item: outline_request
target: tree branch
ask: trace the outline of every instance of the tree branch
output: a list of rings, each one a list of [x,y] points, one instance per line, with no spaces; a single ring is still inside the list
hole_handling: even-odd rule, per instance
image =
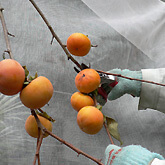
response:
[[[71,144],[65,141],[51,132],[49,131],[45,128],[44,127],[44,131],[48,134],[53,137],[67,146],[73,150],[78,153],[79,156],[80,154],[83,155],[88,158],[92,160],[98,164],[99,165],[105,165],[101,163],[101,160],[99,160],[87,154],[79,149],[75,147]]]
[[[54,31],[52,27],[46,18],[43,13],[34,1],[35,0],[29,0],[32,4],[34,7],[38,12],[44,21],[51,33],[53,37],[52,36],[51,44],[52,44],[54,37],[60,45],[64,51],[68,58],[68,60],[70,60],[77,65],[77,67],[81,69],[82,71],[82,68],[80,64],[72,57],[66,48],[66,46],[62,44],[61,40],[60,39]]]
[[[98,164],[99,165],[105,165],[101,163],[101,160],[99,160],[87,154],[79,149],[75,147],[71,144],[65,141],[61,138],[57,136],[51,132],[46,129],[41,123],[36,113],[32,108],[31,110],[32,116],[33,114],[35,118],[37,123],[38,127],[42,133],[41,134],[40,140],[39,141],[37,145],[37,148],[34,161],[33,160],[33,165],[35,165],[37,157],[37,156],[39,153],[40,147],[42,142],[43,136],[46,132],[48,134],[59,141],[64,144],[70,148],[74,151],[78,153],[79,156],[80,154],[83,155],[88,158],[92,160]]]
[[[150,81],[139,79],[128,77],[121,75],[122,74],[108,73],[100,70],[96,70],[97,72],[109,75],[111,75],[124,78],[126,79],[139,81],[147,83],[149,83],[157,85],[164,86],[165,88],[165,84],[158,83],[156,82]]]
[[[38,133],[37,144],[35,156],[33,161],[33,165],[37,164],[36,163],[37,158],[38,160],[38,165],[40,165],[40,160],[39,153],[43,138],[43,136],[45,132],[43,130],[44,128],[41,123],[36,113],[32,108],[31,110],[31,114],[35,117],[38,127]]]
[[[13,58],[14,60],[13,55],[11,49],[10,42],[8,36],[8,34],[11,34],[9,33],[8,32],[5,21],[3,13],[3,9],[4,10],[1,6],[0,4],[0,17],[2,24],[4,35],[6,43],[7,50],[4,52],[7,52],[12,60]]]
[[[107,133],[110,140],[111,144],[114,144],[113,140],[111,136],[107,127],[106,123],[105,122],[103,123]]]

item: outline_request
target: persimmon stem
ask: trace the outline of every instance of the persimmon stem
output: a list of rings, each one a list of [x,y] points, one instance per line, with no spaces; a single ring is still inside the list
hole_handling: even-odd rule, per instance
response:
[[[10,34],[7,29],[4,17],[3,13],[3,9],[4,10],[1,6],[0,4],[0,17],[3,29],[5,39],[6,43],[7,50],[3,51],[8,53],[10,58],[13,59],[14,59],[13,56],[11,49],[10,42],[8,36]]]
[[[78,68],[82,69],[81,65],[78,63],[79,62],[75,60],[70,54],[66,48],[66,46],[62,44],[61,40],[60,39],[57,35],[48,21],[43,13],[34,1],[35,0],[29,0],[37,11],[42,18],[45,23],[50,31],[53,37],[52,36],[51,44],[52,44],[54,37],[56,40],[60,45],[64,51],[68,58],[68,60],[70,60],[77,65]]]

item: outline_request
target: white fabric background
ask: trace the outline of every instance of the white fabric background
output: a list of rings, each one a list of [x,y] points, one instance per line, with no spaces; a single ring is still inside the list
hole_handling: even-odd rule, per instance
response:
[[[103,0],[105,1],[98,0],[96,4],[94,0],[87,1],[89,0],[83,0],[91,9],[107,23],[132,43],[142,51],[150,58],[155,61],[162,62],[160,61],[164,59],[164,53],[165,49],[164,44],[165,33],[165,29],[163,28],[165,24],[165,6],[164,2],[156,0],[148,0],[142,1],[144,0],[134,1],[129,0],[125,1],[119,0],[118,1],[112,0]]]
[[[163,27],[164,19],[162,11],[165,8],[163,3],[155,0],[145,1],[137,1],[138,5],[128,1],[124,1],[119,3],[111,0],[113,7],[107,5],[103,8],[97,6],[101,1],[94,2],[91,0],[88,1],[74,0],[67,1],[63,0],[36,0],[36,2],[45,15],[55,31],[65,45],[69,35],[75,32],[80,32],[88,35],[93,45],[98,45],[98,48],[92,48],[89,54],[82,58],[75,58],[79,63],[83,62],[87,64],[91,63],[92,68],[106,71],[117,67],[123,69],[138,70],[148,68],[152,68],[165,67],[164,56],[164,48],[163,44],[165,32]],[[48,106],[43,107],[46,112],[57,120],[53,125],[53,132],[60,137],[89,154],[100,159],[104,157],[104,151],[106,147],[110,142],[104,128],[98,134],[93,136],[83,133],[78,127],[76,121],[76,113],[72,108],[70,104],[70,97],[76,90],[74,83],[74,78],[77,73],[73,70],[74,64],[68,60],[62,49],[55,40],[51,46],[50,42],[52,37],[48,29],[38,14],[29,1],[21,1],[1,0],[1,4],[4,9],[4,15],[9,32],[15,35],[15,38],[10,37],[11,45],[14,56],[22,65],[26,65],[32,76],[37,70],[39,75],[43,75],[50,79],[54,87],[54,94]],[[126,95],[121,98],[112,102],[107,102],[103,109],[104,114],[115,119],[119,124],[119,130],[124,146],[131,144],[139,144],[147,148],[152,151],[159,153],[165,156],[165,131],[164,127],[165,115],[157,111],[152,110],[142,111],[138,111],[138,98],[134,98],[128,95]],[[35,152],[36,140],[28,136],[24,128],[25,119],[30,115],[30,110],[21,105],[18,96],[12,97],[5,97],[2,95],[0,99],[0,124],[0,165],[13,165],[32,164]],[[94,165],[95,163],[83,156],[77,157],[76,153],[49,136],[43,142],[41,149],[41,160],[42,164],[55,165]],[[1,25],[0,26],[0,55],[6,49],[5,42]],[[135,12],[136,18],[126,19],[131,15],[126,15],[126,12],[120,13],[121,8],[122,10]],[[104,11],[113,11],[103,16],[100,15]],[[148,24],[149,18],[153,19],[154,24]],[[114,140],[115,144],[119,146],[119,142]],[[142,17],[143,14],[152,16]],[[104,16],[108,16],[108,23]],[[94,9],[91,3],[95,4]],[[127,6],[130,6],[130,10],[128,10]],[[96,12],[96,8],[101,10]],[[7,100],[10,100],[9,104]]]

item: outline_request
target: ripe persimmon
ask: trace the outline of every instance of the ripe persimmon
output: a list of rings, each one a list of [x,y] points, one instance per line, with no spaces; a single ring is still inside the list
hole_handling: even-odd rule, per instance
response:
[[[88,37],[85,35],[81,33],[74,33],[70,35],[67,40],[67,48],[69,52],[73,55],[78,56],[83,56],[87,55],[91,48],[91,43]]]
[[[87,69],[82,70],[76,75],[75,80],[75,84],[78,90],[83,93],[89,93],[93,91],[99,87],[100,83],[101,80],[99,75],[98,72],[93,69],[89,68]]]
[[[21,91],[25,78],[25,72],[22,66],[16,61],[12,59],[5,59],[0,62],[0,92],[4,94],[5,95],[14,95]]]
[[[74,110],[75,109],[77,111],[78,111],[82,108],[86,106],[94,106],[94,100],[88,95],[84,94],[80,92],[77,92],[73,93],[70,100],[71,102],[71,104]]]
[[[86,106],[81,109],[80,110],[77,115],[77,123],[80,129],[84,132],[88,134],[95,134],[97,133],[102,129],[104,120],[102,112],[94,106]]]
[[[48,103],[51,98],[53,94],[53,86],[51,82],[47,78],[43,76],[40,76],[30,82],[20,93],[20,98],[23,104],[27,107],[33,109],[37,109],[42,107],[46,104]]]
[[[36,138],[38,137],[38,127],[35,117],[32,115],[30,115],[26,120],[25,125],[25,129],[28,134],[33,137]],[[39,115],[37,115],[41,123],[47,130],[52,131],[52,123],[47,119]],[[44,134],[43,138],[44,136],[44,138],[48,136],[48,134]]]

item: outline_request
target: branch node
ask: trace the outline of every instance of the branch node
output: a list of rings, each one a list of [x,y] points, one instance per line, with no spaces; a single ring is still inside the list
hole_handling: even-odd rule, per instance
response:
[[[91,45],[91,47],[98,47],[98,45]]]
[[[14,37],[16,36],[8,32],[7,33],[8,35]]]
[[[5,8],[0,8],[0,11],[3,11],[4,9]]]
[[[71,60],[71,58],[72,57],[68,56],[68,60]]]
[[[50,44],[52,45],[53,44],[54,36],[52,36],[52,39]]]
[[[29,0],[32,4],[33,6],[37,11],[42,18],[45,23],[50,31],[53,37],[54,38],[55,38],[62,48],[67,56],[68,56],[68,60],[70,60],[74,63],[81,69],[80,65],[70,54],[67,50],[66,48],[62,43],[59,37],[58,37],[53,29],[49,23],[47,19],[43,13],[39,8],[35,2],[33,1],[35,0]]]
[[[13,56],[11,49],[10,42],[8,36],[8,31],[6,25],[4,16],[2,11],[4,10],[0,5],[0,18],[2,25],[5,39],[6,43],[7,50],[6,53],[7,51],[10,57],[10,59],[14,59]]]
[[[3,52],[10,54],[10,50],[6,50]]]

